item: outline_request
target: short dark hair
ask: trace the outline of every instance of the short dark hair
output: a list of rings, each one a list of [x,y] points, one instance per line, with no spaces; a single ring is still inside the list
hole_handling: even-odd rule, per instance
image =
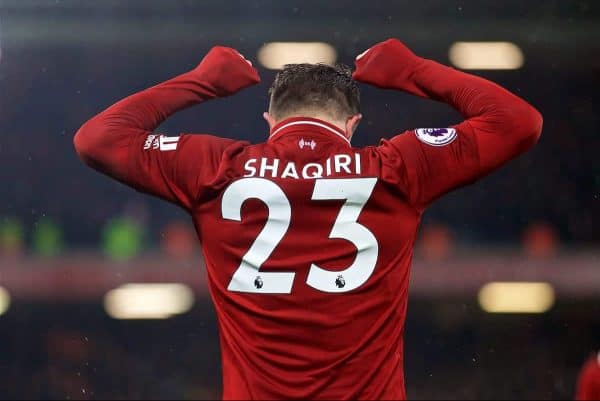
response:
[[[340,64],[333,66],[322,64],[288,64],[277,74],[269,91],[270,97],[270,112],[277,118],[282,118],[303,110],[310,109],[321,110],[335,118],[343,119],[349,116],[358,114],[360,110],[360,95],[357,83],[352,79],[351,70],[348,66]]]

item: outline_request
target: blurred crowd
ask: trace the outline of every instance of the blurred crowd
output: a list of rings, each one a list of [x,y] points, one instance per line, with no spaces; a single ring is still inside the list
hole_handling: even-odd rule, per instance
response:
[[[193,321],[194,327],[190,327],[190,319],[177,322],[148,322],[120,324],[100,315],[97,306],[60,306],[50,311],[48,307],[34,307],[30,309],[31,313],[52,313],[52,322],[39,315],[28,331],[2,330],[2,358],[0,362],[0,399],[216,399],[220,393],[220,371],[218,347],[214,324],[207,331],[202,321]],[[16,324],[8,317],[2,324]]]
[[[221,381],[217,330],[212,310],[205,306],[199,306],[189,314],[167,321],[115,321],[108,318],[97,305],[15,305],[14,311],[0,319],[0,399],[215,399],[221,395]],[[406,326],[405,365],[408,395],[410,399],[573,399],[578,371],[591,350],[598,346],[596,333],[600,332],[599,323],[588,314],[580,312],[590,306],[580,303],[559,305],[551,314],[532,316],[492,316],[478,312],[476,306],[451,299],[436,303],[417,299],[412,302]],[[22,330],[9,330],[10,327],[22,327]],[[37,316],[34,321],[27,316]]]

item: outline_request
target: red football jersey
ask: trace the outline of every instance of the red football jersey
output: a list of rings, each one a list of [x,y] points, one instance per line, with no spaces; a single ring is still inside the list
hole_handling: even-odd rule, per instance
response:
[[[600,400],[600,352],[591,356],[586,362],[581,369],[577,382],[575,399],[583,401],[592,400]]]
[[[162,120],[177,110],[218,95],[207,76],[215,69],[191,72],[121,101],[86,123],[74,138],[80,157],[93,167],[133,187],[181,205],[190,212],[202,244],[212,297],[218,318],[223,363],[224,399],[366,399],[405,399],[403,376],[403,335],[412,251],[421,214],[430,202],[451,189],[473,181],[530,147],[537,140],[542,124],[538,113],[527,103],[494,84],[425,60],[410,78],[419,95],[446,101],[461,111],[467,120],[451,128],[413,130],[384,141],[379,145],[353,149],[343,131],[322,120],[307,118],[286,119],[273,128],[267,143],[254,144],[207,135],[164,136],[152,132]]]
[[[134,139],[131,161],[136,187],[184,205],[190,211],[200,238],[208,272],[211,293],[220,327],[225,399],[317,398],[334,399],[348,398],[391,399],[404,398],[402,337],[408,296],[409,273],[415,237],[423,207],[432,198],[468,180],[478,168],[478,154],[474,134],[456,128],[440,129],[436,133],[408,132],[374,147],[352,148],[342,131],[327,122],[308,118],[287,119],[275,127],[268,142],[256,145],[205,135],[184,135],[175,138],[153,135]],[[418,139],[440,140],[433,145]],[[431,162],[435,162],[436,172],[429,172]]]
[[[323,121],[303,118],[287,120],[275,128],[268,142],[256,145],[204,135],[184,135],[175,140],[165,137],[140,138],[134,146],[141,150],[146,142],[159,142],[155,150],[140,151],[132,157],[132,169],[137,171],[138,188],[172,199],[189,207],[202,243],[212,296],[219,322],[223,363],[224,399],[318,398],[404,398],[402,335],[406,308],[410,261],[421,208],[410,206],[407,171],[402,165],[401,142],[415,142],[416,136],[410,133],[377,147],[353,148],[339,129]],[[172,163],[182,176],[168,175]],[[165,174],[156,174],[163,163]],[[161,143],[172,147],[161,151]]]

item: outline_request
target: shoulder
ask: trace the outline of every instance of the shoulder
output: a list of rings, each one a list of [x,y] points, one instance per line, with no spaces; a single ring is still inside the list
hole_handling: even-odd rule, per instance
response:
[[[385,162],[385,160],[391,162],[397,162],[397,159],[401,158],[401,150],[409,143],[414,141],[415,135],[415,130],[407,130],[386,138],[381,138],[377,146],[371,146],[366,148],[371,148],[370,150],[379,154]]]
[[[180,142],[197,149],[210,151],[223,152],[230,148],[243,148],[249,146],[249,142],[229,138],[205,133],[200,134],[198,133],[183,133],[179,136]]]
[[[457,137],[460,130],[458,126],[451,126],[453,127],[437,128],[416,128],[402,132],[388,139],[381,139],[381,146],[385,147],[391,144],[397,146],[402,146],[409,143],[419,143],[434,146],[444,146],[453,142]]]
[[[250,143],[213,134],[207,133],[181,133],[179,137],[187,138],[191,141],[200,143],[215,144],[221,144],[226,146],[237,142],[242,143]]]

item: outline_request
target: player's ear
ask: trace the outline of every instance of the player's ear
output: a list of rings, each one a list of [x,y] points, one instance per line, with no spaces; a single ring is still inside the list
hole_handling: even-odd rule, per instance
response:
[[[362,114],[358,114],[348,117],[348,118],[346,122],[346,126],[345,128],[347,138],[351,138],[353,133],[354,133],[360,122],[362,118]]]
[[[266,112],[263,113],[263,117],[267,122],[268,124],[271,131],[276,124],[277,123],[275,119],[270,113]]]

